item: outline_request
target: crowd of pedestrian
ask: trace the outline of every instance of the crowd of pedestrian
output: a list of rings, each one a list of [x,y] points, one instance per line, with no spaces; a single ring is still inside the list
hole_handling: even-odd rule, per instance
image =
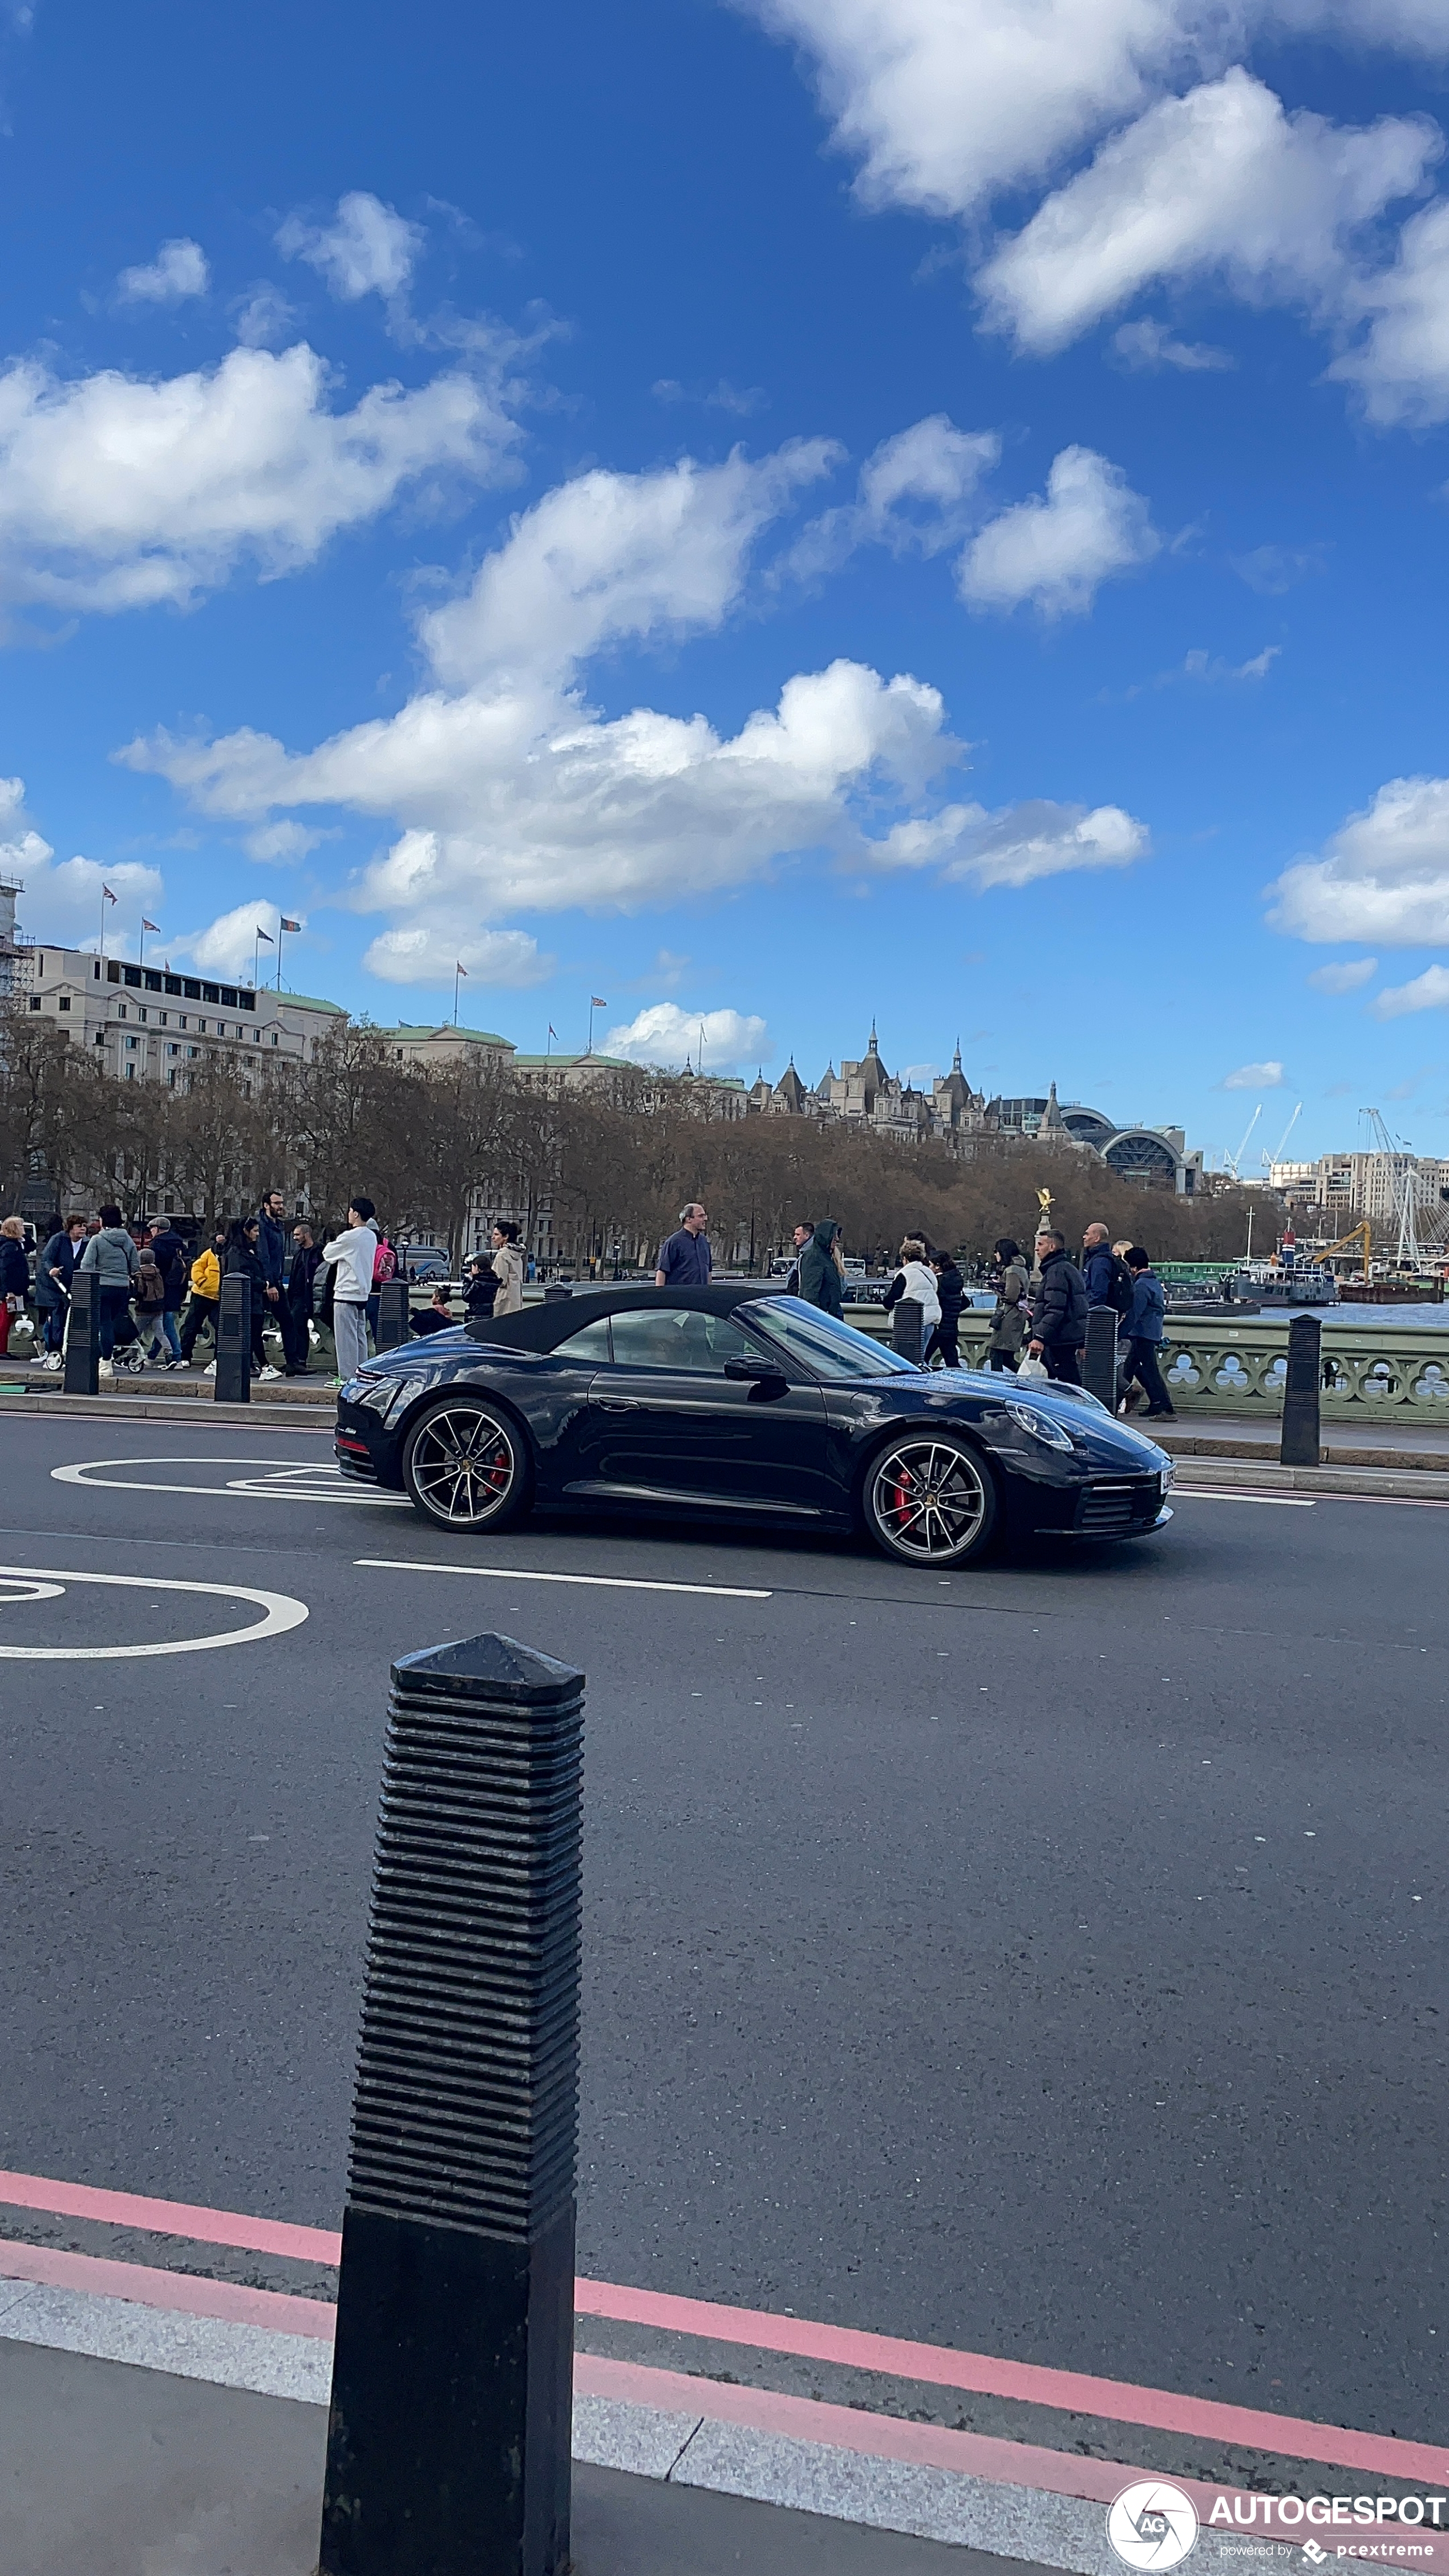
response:
[[[243,1277],[249,1286],[251,1372],[257,1379],[309,1376],[320,1328],[331,1330],[338,1381],[356,1373],[376,1336],[380,1291],[397,1273],[398,1257],[369,1196],[354,1193],[344,1226],[288,1222],[283,1194],[272,1188],[253,1211],[218,1227],[209,1243],[191,1249],[168,1217],[132,1228],[114,1203],[91,1215],[71,1212],[35,1253],[33,1283],[24,1219],[0,1220],[0,1356],[7,1354],[14,1321],[34,1302],[37,1368],[61,1371],[75,1275],[92,1274],[101,1371],[192,1368],[204,1334],[215,1345],[224,1278]],[[1165,1297],[1147,1251],[1094,1221],[1084,1231],[1080,1261],[1071,1259],[1062,1233],[1043,1225],[1029,1256],[1012,1237],[997,1239],[991,1276],[996,1294],[986,1354],[991,1371],[1080,1386],[1089,1313],[1107,1308],[1116,1318],[1118,1411],[1130,1412],[1141,1401],[1149,1419],[1174,1418],[1157,1356],[1165,1335]],[[905,1343],[927,1368],[960,1368],[959,1324],[968,1293],[958,1260],[917,1231],[904,1236],[883,1305],[919,1310]],[[464,1313],[472,1324],[520,1312],[529,1264],[514,1220],[498,1219],[486,1248],[464,1264]],[[840,1319],[849,1281],[840,1225],[828,1216],[798,1220],[783,1290]],[[706,1209],[691,1201],[658,1251],[653,1277],[660,1289],[708,1287],[714,1267]],[[438,1287],[428,1307],[410,1318],[413,1334],[426,1337],[453,1324],[452,1291]],[[281,1368],[267,1355],[267,1330],[281,1343]]]

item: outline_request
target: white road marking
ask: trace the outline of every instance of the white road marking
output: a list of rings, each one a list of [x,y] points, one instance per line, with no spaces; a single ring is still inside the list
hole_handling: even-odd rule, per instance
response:
[[[705,1596],[765,1600],[775,1597],[771,1590],[558,1572],[531,1571],[505,1567],[449,1565],[423,1561],[360,1559],[354,1565],[365,1568],[490,1578],[521,1583],[530,1581]]]
[[[303,1624],[309,1617],[308,1605],[289,1596],[254,1588],[144,1576],[128,1576],[49,1568],[0,1566],[0,1588],[11,1582],[28,1586],[25,1593],[7,1596],[12,1602],[54,1597],[74,1583],[236,1600],[257,1605],[263,1614],[260,1620],[245,1628],[214,1635],[150,1643],[101,1646],[80,1645],[28,1646],[0,1643],[0,1658],[23,1660],[116,1660],[212,1650],[287,1632]]]
[[[280,1467],[268,1459],[201,1459],[185,1456],[79,1461],[51,1469],[51,1479],[87,1488],[149,1493],[181,1493],[223,1498],[229,1494],[307,1502],[342,1503],[377,1508],[412,1509],[407,1497],[353,1485],[338,1468],[325,1461],[296,1462]],[[174,1464],[196,1467],[240,1467],[265,1470],[264,1474],[235,1477],[222,1485],[153,1481],[149,1476],[100,1474],[102,1468],[135,1469]]]
[[[1226,1489],[1173,1486],[1174,1499],[1207,1499],[1232,1502],[1273,1505],[1279,1507],[1312,1509],[1316,1507],[1317,1498],[1244,1493]]]

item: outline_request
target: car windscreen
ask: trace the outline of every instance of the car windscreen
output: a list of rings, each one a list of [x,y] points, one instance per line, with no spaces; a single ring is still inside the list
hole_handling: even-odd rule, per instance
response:
[[[914,1367],[881,1341],[795,1297],[781,1296],[751,1304],[746,1311],[752,1329],[778,1344],[817,1377],[835,1380],[861,1380],[899,1374],[918,1374]]]

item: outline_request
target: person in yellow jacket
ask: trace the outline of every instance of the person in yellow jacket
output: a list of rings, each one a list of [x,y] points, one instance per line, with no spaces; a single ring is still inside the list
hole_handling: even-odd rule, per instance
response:
[[[199,1253],[192,1264],[189,1276],[190,1298],[180,1337],[182,1360],[189,1365],[192,1361],[196,1340],[203,1327],[210,1324],[215,1339],[220,1296],[221,1260],[226,1240],[226,1228],[218,1227],[212,1247]]]

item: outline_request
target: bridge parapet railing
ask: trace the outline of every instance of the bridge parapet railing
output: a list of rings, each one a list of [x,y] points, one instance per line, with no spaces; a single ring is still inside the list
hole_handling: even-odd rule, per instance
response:
[[[1323,1418],[1362,1421],[1369,1417],[1408,1414],[1419,1421],[1449,1423],[1449,1316],[1443,1329],[1341,1323],[1333,1309],[1323,1318]],[[1168,1317],[1168,1333],[1158,1358],[1176,1410],[1185,1413],[1271,1416],[1281,1414],[1290,1319],[1282,1315],[1228,1322]],[[977,1309],[961,1316],[959,1339],[964,1364],[985,1367],[991,1329],[989,1315]],[[847,1320],[888,1339],[890,1321],[878,1307],[847,1307]]]

